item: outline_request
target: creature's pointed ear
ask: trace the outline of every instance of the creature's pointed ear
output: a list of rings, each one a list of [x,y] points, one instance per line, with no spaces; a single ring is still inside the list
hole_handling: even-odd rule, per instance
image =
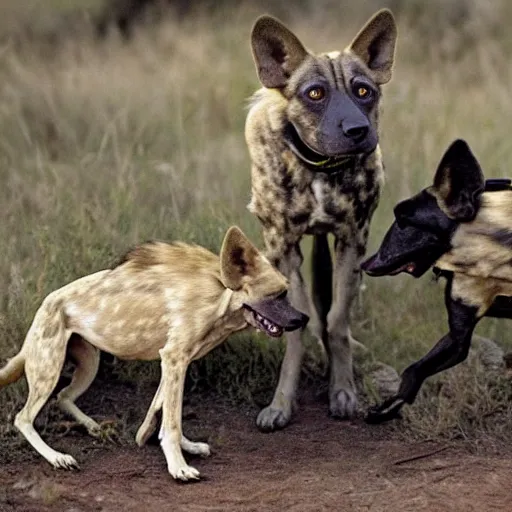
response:
[[[446,151],[439,165],[434,178],[433,190],[441,206],[450,217],[461,222],[465,222],[473,220],[477,213],[479,206],[480,195],[485,186],[484,176],[478,162],[465,141],[460,139],[454,141]]]
[[[281,88],[285,87],[290,76],[307,57],[308,52],[296,36],[278,20],[270,16],[262,16],[256,22],[252,30],[251,39],[252,51],[260,81],[266,88]]]
[[[372,73],[374,81],[378,84],[385,84],[391,79],[397,35],[397,29],[394,17],[390,10],[386,9],[382,9],[377,12],[366,24],[360,31],[351,44],[349,49],[363,61]]]
[[[224,238],[220,254],[221,274],[221,280],[224,286],[233,290],[240,289],[243,283],[244,276],[255,274],[257,270],[259,251],[249,240],[237,226],[232,226],[228,230]]]

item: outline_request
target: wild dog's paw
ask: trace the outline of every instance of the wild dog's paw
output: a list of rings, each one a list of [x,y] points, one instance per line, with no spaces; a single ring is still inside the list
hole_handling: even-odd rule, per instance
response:
[[[330,393],[329,408],[329,413],[331,417],[338,419],[348,419],[353,417],[357,410],[357,397],[355,391],[351,389],[342,389]]]
[[[261,410],[257,418],[256,423],[259,430],[263,432],[269,432],[281,429],[287,426],[291,419],[293,411],[293,407],[291,402],[287,402],[277,409],[271,405]]]
[[[83,420],[82,424],[87,430],[89,434],[90,435],[94,437],[100,437],[101,435],[102,427],[95,421],[91,418],[88,417]]]
[[[185,438],[183,438],[181,442],[181,448],[189,454],[198,455],[202,457],[208,457],[211,453],[209,445],[207,443],[197,442],[192,442]]]
[[[174,479],[186,482],[187,481],[196,480],[200,480],[200,474],[198,470],[194,467],[185,464],[181,465],[169,465],[168,469],[170,473]]]
[[[91,436],[104,441],[116,442],[119,436],[119,433],[117,428],[118,420],[104,420],[97,424],[93,419],[88,418],[87,424],[83,422],[82,424],[86,427],[88,432]]]
[[[365,422],[369,424],[379,424],[395,419],[401,418],[400,410],[406,402],[403,399],[394,397],[380,404],[369,408],[365,417]]]
[[[54,456],[50,459],[48,459],[50,463],[54,468],[61,469],[66,469],[70,470],[75,469],[79,469],[79,466],[75,459],[72,456],[58,452],[55,452]]]

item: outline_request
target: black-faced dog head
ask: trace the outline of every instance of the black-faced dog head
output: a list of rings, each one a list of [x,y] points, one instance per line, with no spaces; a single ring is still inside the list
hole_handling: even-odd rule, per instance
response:
[[[423,275],[435,262],[439,257],[450,249],[450,240],[460,222],[471,222],[475,217],[479,208],[480,196],[484,189],[485,182],[480,166],[466,143],[457,139],[447,150],[438,166],[433,185],[414,196],[397,204],[394,210],[395,220],[385,236],[378,251],[360,265],[367,274],[374,276],[393,275],[403,271],[417,277]]]
[[[380,86],[388,82],[391,77],[397,31],[394,19],[389,10],[380,10],[362,29],[349,47],[342,52],[314,55],[308,52],[296,36],[280,22],[268,15],[258,19],[253,29],[251,38],[253,53],[261,83],[268,88],[278,89],[288,101],[287,113],[289,123],[300,139],[308,148],[317,154],[329,157],[373,152],[378,142],[378,105],[381,93]]]

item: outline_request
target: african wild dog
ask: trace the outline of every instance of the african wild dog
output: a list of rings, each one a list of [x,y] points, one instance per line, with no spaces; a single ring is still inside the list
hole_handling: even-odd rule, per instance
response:
[[[479,164],[464,141],[458,139],[447,150],[438,167],[433,185],[411,198],[403,201],[395,207],[395,221],[387,232],[377,253],[362,263],[362,270],[373,276],[392,275],[404,272],[420,278],[432,265],[437,275],[446,278],[445,298],[450,331],[425,356],[404,370],[397,394],[369,411],[366,421],[377,424],[398,416],[404,403],[413,403],[422,383],[430,376],[460,363],[467,357],[474,329],[479,320],[485,316],[512,318],[512,195],[511,180],[503,179],[485,181]]]
[[[83,277],[48,295],[37,312],[22,349],[0,371],[0,387],[15,381],[25,372],[29,386],[29,395],[25,405],[15,418],[15,425],[35,449],[55,467],[70,468],[78,466],[73,456],[55,451],[44,442],[33,427],[33,422],[57,383],[67,351],[77,364],[71,383],[58,394],[57,402],[61,409],[73,417],[93,435],[98,435],[101,426],[75,406],[75,400],[86,391],[96,376],[100,349],[127,360],[161,360],[162,373],[159,387],[136,437],[137,445],[142,446],[157,428],[157,411],[162,410],[162,424],[159,436],[169,471],[174,478],[186,481],[199,478],[199,472],[186,464],[182,451],[206,456],[210,453],[208,444],[192,442],[182,435],[181,414],[185,373],[190,362],[203,356],[233,333],[252,325],[274,337],[279,337],[284,330],[298,329],[305,325],[307,317],[293,308],[286,297],[288,282],[236,227],[231,227],[225,236],[220,257],[201,247],[182,243],[168,244],[158,242],[148,243],[135,248],[114,268]]]
[[[378,201],[384,174],[378,142],[378,112],[381,88],[391,77],[397,31],[394,19],[389,10],[381,10],[372,17],[345,51],[315,55],[306,50],[296,36],[276,19],[265,15],[257,20],[252,32],[252,49],[260,81],[265,87],[255,94],[246,123],[246,139],[252,161],[252,196],[249,208],[262,222],[267,257],[290,279],[290,298],[295,307],[313,316],[312,332],[326,346],[330,365],[330,413],[336,417],[349,417],[354,413],[357,405],[353,379],[349,324],[349,310],[360,279],[359,262],[365,251],[370,221]],[[289,422],[294,408],[303,351],[301,332],[287,334],[287,346],[279,381],[272,403],[260,412],[256,423],[261,430],[281,429]],[[313,300],[311,305],[300,270],[303,259],[299,243],[304,235],[313,235]],[[333,233],[335,258],[332,265],[327,235]]]

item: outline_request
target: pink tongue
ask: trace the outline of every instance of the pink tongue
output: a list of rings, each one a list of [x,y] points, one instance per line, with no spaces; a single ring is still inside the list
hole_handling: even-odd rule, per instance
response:
[[[408,263],[403,265],[402,266],[395,270],[390,272],[389,275],[395,275],[401,272],[405,271],[409,273],[410,273],[415,270],[415,265],[412,263]]]

